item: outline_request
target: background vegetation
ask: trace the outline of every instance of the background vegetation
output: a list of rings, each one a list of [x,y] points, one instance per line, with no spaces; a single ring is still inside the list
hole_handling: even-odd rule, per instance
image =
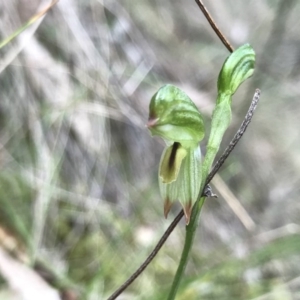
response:
[[[137,1],[97,0],[60,0],[58,4],[42,19],[0,51],[0,244],[15,260],[27,265],[59,291],[65,299],[105,299],[140,265],[179,210],[175,205],[166,221],[163,217],[163,206],[158,192],[157,173],[159,159],[163,146],[162,141],[151,138],[145,126],[150,98],[158,88],[167,83],[178,85],[195,101],[206,119],[207,130],[216,95],[216,82],[219,71],[228,52],[215,35],[193,0]],[[295,0],[252,1],[216,0],[205,3],[217,23],[234,47],[249,41],[258,54],[255,75],[243,85],[233,99],[233,121],[223,143],[224,149],[242,121],[256,87],[262,90],[261,101],[249,129],[211,185],[220,198],[207,200],[203,209],[199,231],[178,299],[266,300],[273,299],[300,299],[300,227],[299,223],[300,143],[299,127],[300,3]],[[177,266],[184,236],[184,221],[173,233],[162,250],[145,272],[119,299],[164,299]],[[50,1],[10,1],[0,0],[0,38],[5,39]],[[0,259],[2,299],[10,299],[8,293],[14,286]]]

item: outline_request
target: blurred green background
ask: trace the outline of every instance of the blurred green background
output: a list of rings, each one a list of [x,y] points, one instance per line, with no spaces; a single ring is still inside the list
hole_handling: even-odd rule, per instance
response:
[[[193,0],[138,1],[130,0],[61,0],[51,11],[0,52],[0,246],[15,259],[29,266],[62,294],[63,299],[105,299],[141,264],[180,209],[180,205],[174,205],[166,221],[163,217],[163,204],[158,191],[157,174],[163,141],[151,138],[145,126],[150,98],[163,84],[171,83],[183,89],[195,102],[204,116],[207,134],[216,95],[216,81],[223,62],[229,53],[216,36]],[[219,27],[235,48],[249,41],[258,55],[254,76],[241,86],[233,99],[233,122],[223,141],[223,151],[244,118],[256,87],[262,90],[260,105],[245,135],[213,181],[211,185],[220,198],[207,200],[202,211],[201,222],[186,274],[178,293],[178,300],[219,299],[300,300],[300,204],[299,200],[300,178],[300,136],[299,132],[300,96],[300,2],[295,0],[252,1],[216,0],[205,3]],[[149,267],[118,299],[165,299],[181,254],[185,228],[183,220]],[[10,1],[0,0],[0,40],[10,35],[50,1]],[[10,279],[4,275],[0,265],[0,290],[11,288]],[[205,153],[205,139],[202,144]]]

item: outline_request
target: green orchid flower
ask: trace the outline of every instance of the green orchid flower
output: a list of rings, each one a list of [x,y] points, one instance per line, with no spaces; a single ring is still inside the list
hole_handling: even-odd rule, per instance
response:
[[[185,213],[186,223],[189,223],[193,205],[196,201],[200,189],[202,172],[201,167],[201,151],[199,143],[204,137],[204,126],[202,117],[198,109],[189,97],[180,89],[172,85],[165,85],[156,92],[151,100],[149,110],[149,119],[147,125],[152,135],[161,136],[165,141],[167,146],[162,155],[159,170],[159,181],[160,191],[164,201],[164,215],[167,216],[174,201],[178,200],[181,204]]]

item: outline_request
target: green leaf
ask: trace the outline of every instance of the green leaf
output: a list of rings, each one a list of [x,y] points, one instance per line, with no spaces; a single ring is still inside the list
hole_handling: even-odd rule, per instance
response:
[[[249,44],[245,44],[237,49],[228,57],[224,63],[218,78],[218,94],[229,94],[231,95],[235,93],[240,84],[252,75],[254,70],[255,62],[255,53],[253,49]]]
[[[168,84],[159,89],[154,95],[151,100],[149,110],[149,119],[147,125],[152,134],[163,138],[170,142],[179,142],[183,147],[188,148],[196,145],[204,138],[204,126],[202,117],[198,109],[189,97],[180,89],[172,85]]]

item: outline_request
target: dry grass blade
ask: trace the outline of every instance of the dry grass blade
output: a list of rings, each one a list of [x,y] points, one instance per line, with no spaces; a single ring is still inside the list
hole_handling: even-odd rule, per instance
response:
[[[248,213],[226,184],[218,174],[216,174],[213,180],[213,183],[223,198],[224,198],[228,205],[236,215],[248,231],[252,231],[254,230],[256,226],[254,222]]]
[[[8,37],[1,42],[0,43],[0,49],[2,48],[9,43],[21,33],[34,23],[41,17],[49,11],[58,1],[59,0],[53,0],[51,4],[41,11],[36,14],[31,18],[22,26],[14,32]]]

